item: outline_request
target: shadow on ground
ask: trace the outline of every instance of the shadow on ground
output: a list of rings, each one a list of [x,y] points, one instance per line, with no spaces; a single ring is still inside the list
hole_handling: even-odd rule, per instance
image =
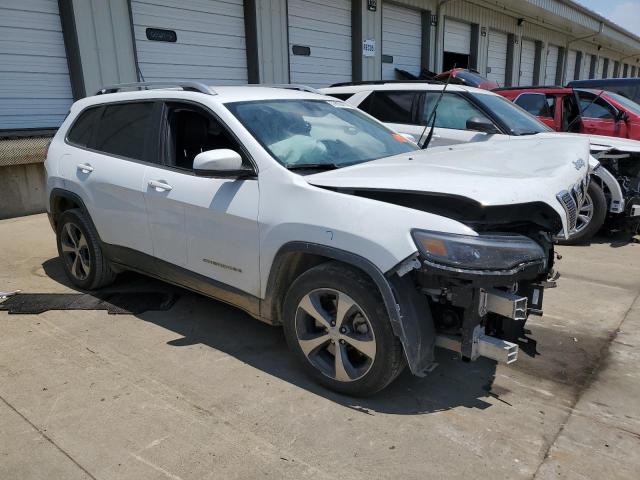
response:
[[[230,306],[166,283],[130,272],[120,274],[114,285],[100,291],[100,295],[111,292],[174,292],[179,298],[169,311],[149,311],[136,317],[174,332],[181,337],[167,344],[177,348],[189,345],[202,344],[232,356],[257,369],[340,404],[363,413],[379,412],[388,414],[411,415],[443,411],[458,407],[485,409],[492,405],[487,400],[491,397],[509,405],[502,397],[510,391],[493,386],[497,363],[483,358],[471,363],[463,363],[451,351],[436,349],[438,367],[424,378],[415,377],[407,370],[391,385],[381,393],[365,399],[348,397],[331,392],[318,385],[306,375],[302,367],[288,351],[281,329],[267,325]],[[607,341],[606,337],[593,337],[572,332],[568,333],[538,325],[528,336],[530,342],[521,344],[521,354],[519,360],[509,368],[538,379],[545,379],[570,388],[575,394],[587,382],[600,350]],[[51,279],[72,288],[57,257],[43,263],[44,271]]]

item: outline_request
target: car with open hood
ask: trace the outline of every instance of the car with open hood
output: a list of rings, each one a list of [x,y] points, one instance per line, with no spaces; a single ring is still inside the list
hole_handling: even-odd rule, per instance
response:
[[[633,232],[637,230],[640,220],[640,142],[623,138],[555,132],[536,118],[502,96],[488,91],[465,86],[421,83],[377,82],[361,82],[357,84],[321,89],[325,94],[334,96],[354,105],[385,123],[396,131],[413,136],[419,143],[424,144],[431,126],[427,124],[429,119],[433,119],[433,133],[429,138],[429,147],[468,143],[481,144],[507,141],[512,144],[529,138],[570,137],[580,137],[588,139],[591,143],[590,167],[592,171],[591,180],[584,203],[578,215],[577,226],[566,243],[578,243],[587,241],[598,232],[606,221],[609,227],[615,229],[625,228]],[[531,151],[527,153],[530,162],[537,162],[541,157],[538,151]],[[434,106],[439,102],[437,115],[433,116]]]
[[[588,141],[532,138],[514,145],[462,145],[426,151],[355,107],[302,87],[272,88],[261,86],[211,87],[190,81],[167,85],[148,83],[104,87],[97,95],[77,101],[51,143],[46,160],[48,209],[63,267],[71,282],[80,289],[96,289],[111,283],[119,271],[132,270],[171,282],[243,309],[249,315],[273,325],[282,325],[289,347],[311,375],[326,387],[352,395],[367,395],[386,387],[407,365],[414,374],[423,375],[435,367],[434,347],[454,349],[466,361],[483,356],[508,363],[516,360],[518,345],[508,340],[519,337],[530,314],[541,314],[544,289],[554,285],[554,235],[567,236],[574,226],[588,184]],[[528,162],[526,152],[540,151],[541,162]]]

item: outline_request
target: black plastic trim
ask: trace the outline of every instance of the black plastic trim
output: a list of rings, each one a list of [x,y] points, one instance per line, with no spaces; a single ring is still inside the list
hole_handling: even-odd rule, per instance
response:
[[[100,240],[102,250],[109,261],[124,269],[135,271],[196,292],[239,308],[256,318],[260,318],[260,299],[239,289],[197,273],[162,260],[142,252],[125,247],[105,243]]]

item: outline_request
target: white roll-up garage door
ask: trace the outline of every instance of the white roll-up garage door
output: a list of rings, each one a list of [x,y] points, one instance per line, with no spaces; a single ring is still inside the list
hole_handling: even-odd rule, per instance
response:
[[[289,55],[290,73],[290,82],[318,87],[325,87],[334,83],[352,81],[351,20],[351,2],[347,0],[288,0]]]
[[[470,54],[471,36],[471,26],[470,24],[447,18],[445,18],[444,41],[444,51],[468,55]]]
[[[488,37],[487,72],[487,78],[496,82],[502,87],[505,85],[507,54],[508,37],[506,33],[490,30]]]
[[[146,81],[160,81],[182,79],[199,80],[214,84],[247,84],[247,66],[243,0],[184,0],[180,2],[173,0],[131,0],[131,6],[138,63],[142,75]]]
[[[546,63],[545,70],[544,85],[555,85],[556,81],[556,76],[558,64],[559,51],[558,47],[553,45],[549,45],[547,51]]]
[[[382,71],[382,79],[391,80],[396,78],[395,68],[407,71],[414,75],[419,75],[421,68],[422,24],[422,19],[419,11],[390,4],[384,4],[382,12],[382,52],[383,56]]]
[[[604,78],[603,77],[604,67],[604,57],[603,59],[602,57],[598,59],[597,69],[595,78],[600,79]]]
[[[57,0],[3,0],[0,5],[0,130],[56,128],[61,124],[73,100],[67,61]]]
[[[536,49],[534,40],[522,39],[521,46],[520,69],[520,76],[519,85],[524,86],[532,86],[534,83],[535,57],[535,53]]]
[[[567,58],[565,74],[565,81],[568,82],[575,79],[575,71],[577,52],[574,50],[569,50],[567,54]]]
[[[584,79],[589,79],[590,77],[591,62],[593,61],[593,55],[589,54],[585,54],[584,57],[582,67],[582,71],[581,78]]]

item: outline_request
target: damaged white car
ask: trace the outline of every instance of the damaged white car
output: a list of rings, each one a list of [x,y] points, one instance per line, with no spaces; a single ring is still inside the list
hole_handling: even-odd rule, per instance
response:
[[[406,366],[420,376],[434,367],[434,347],[438,345],[458,351],[466,361],[483,356],[510,363],[516,359],[518,346],[502,338],[520,333],[529,314],[541,314],[544,288],[553,284],[554,250],[552,236],[567,235],[574,225],[587,185],[588,141],[532,138],[515,144],[465,145],[425,152],[356,108],[317,93],[265,87],[211,87],[189,82],[162,89],[152,84],[107,87],[98,95],[76,102],[50,145],[46,162],[49,213],[64,268],[71,281],[80,289],[95,289],[110,283],[119,271],[134,270],[177,284],[233,305],[270,324],[283,325],[288,344],[307,370],[323,385],[346,394],[367,395],[386,387]]]
[[[611,137],[570,133],[557,133],[529,113],[500,95],[485,90],[465,86],[423,82],[417,83],[381,82],[358,82],[322,89],[323,93],[342,99],[370,114],[400,133],[411,135],[422,144],[427,134],[428,120],[434,120],[434,131],[429,143],[430,147],[453,145],[463,143],[516,142],[534,135],[539,138],[550,137],[575,137],[588,139],[591,143],[590,167],[592,171],[591,180],[584,202],[578,214],[578,219],[567,243],[579,243],[589,240],[599,231],[608,218],[610,228],[637,231],[640,221],[640,141]],[[440,102],[437,114],[433,116],[434,105]]]

